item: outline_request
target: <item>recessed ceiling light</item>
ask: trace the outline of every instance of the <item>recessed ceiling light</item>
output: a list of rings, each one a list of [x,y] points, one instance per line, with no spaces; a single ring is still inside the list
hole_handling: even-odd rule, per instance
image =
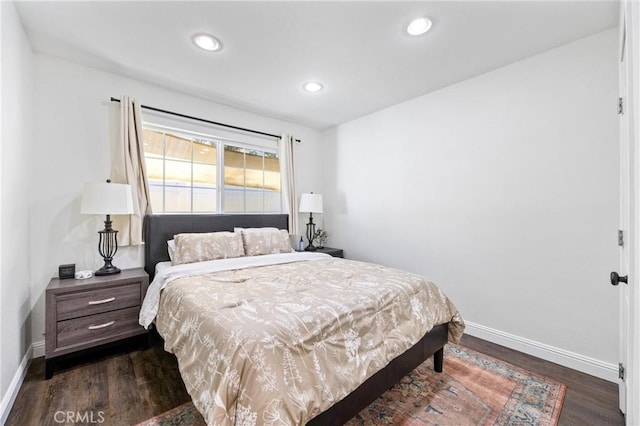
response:
[[[320,91],[323,89],[323,85],[321,83],[317,82],[308,82],[303,85],[304,90],[308,92],[315,93]]]
[[[209,34],[203,33],[198,33],[194,35],[193,34],[192,39],[193,43],[198,47],[204,50],[212,52],[220,50],[222,46],[220,42],[216,38]]]
[[[411,35],[416,36],[421,35],[429,31],[432,26],[432,21],[427,18],[419,18],[414,20],[407,26],[406,31]]]

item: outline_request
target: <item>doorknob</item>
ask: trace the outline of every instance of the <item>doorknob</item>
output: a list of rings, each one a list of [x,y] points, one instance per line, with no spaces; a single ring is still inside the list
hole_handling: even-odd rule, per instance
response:
[[[610,280],[612,285],[616,286],[620,283],[619,282],[627,283],[627,276],[618,276],[620,275],[616,272],[611,272],[610,276]]]

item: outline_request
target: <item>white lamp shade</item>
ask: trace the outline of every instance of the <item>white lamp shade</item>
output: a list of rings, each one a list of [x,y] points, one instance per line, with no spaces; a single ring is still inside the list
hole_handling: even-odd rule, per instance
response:
[[[112,215],[123,214],[134,214],[131,189],[130,185],[126,184],[108,183],[85,183],[83,190],[80,214],[108,214]]]
[[[323,199],[321,194],[307,193],[302,193],[300,199],[299,212],[304,213],[323,213]]]

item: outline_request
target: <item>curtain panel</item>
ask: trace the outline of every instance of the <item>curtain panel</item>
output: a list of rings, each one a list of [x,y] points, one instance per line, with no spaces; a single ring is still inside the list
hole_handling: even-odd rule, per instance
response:
[[[280,161],[282,201],[283,212],[289,214],[289,232],[293,235],[299,236],[298,209],[295,187],[293,149],[295,139],[287,134],[283,134],[279,143],[279,157]]]
[[[140,105],[126,95],[121,99],[120,106],[121,110],[120,131],[111,173],[112,181],[118,183],[128,183],[131,187],[134,210],[134,214],[126,216],[113,216],[114,228],[119,231],[118,240],[120,246],[139,245],[143,243],[142,228],[143,221],[145,214],[151,214],[150,195],[146,171],[143,147],[142,118]]]

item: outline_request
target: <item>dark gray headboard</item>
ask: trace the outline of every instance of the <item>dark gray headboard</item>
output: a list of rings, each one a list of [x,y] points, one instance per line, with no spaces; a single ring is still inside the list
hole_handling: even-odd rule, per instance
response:
[[[145,257],[145,269],[152,280],[155,272],[155,265],[159,262],[169,260],[167,248],[167,241],[173,238],[177,233],[192,233],[226,231],[233,231],[235,227],[275,227],[279,229],[288,229],[288,214],[241,214],[237,215],[227,214],[154,214],[145,216],[144,223]]]

